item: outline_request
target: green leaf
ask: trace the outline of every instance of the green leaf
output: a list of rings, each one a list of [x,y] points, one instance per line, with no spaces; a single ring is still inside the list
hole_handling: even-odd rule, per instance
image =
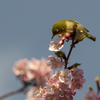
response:
[[[82,65],[80,63],[76,63],[71,66],[67,68],[69,69],[76,68],[76,67]]]
[[[58,57],[64,58],[65,57],[65,53],[62,51],[59,51],[55,52],[55,55]]]

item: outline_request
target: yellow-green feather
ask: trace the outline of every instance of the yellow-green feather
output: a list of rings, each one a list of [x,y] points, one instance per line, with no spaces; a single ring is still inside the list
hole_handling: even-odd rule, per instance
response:
[[[89,31],[85,28],[84,27],[86,37],[94,41],[96,40],[96,37],[88,33]]]
[[[62,21],[59,21],[54,24],[52,28],[52,39],[55,35],[64,34],[66,33],[66,30],[69,30],[69,31],[71,30],[71,31],[73,31],[73,28],[74,26],[78,26],[78,31],[79,31],[79,33],[81,35],[81,32],[80,32],[81,31],[81,27],[83,32],[82,33],[84,34],[80,37],[82,41],[86,37],[94,41],[96,40],[96,37],[88,33],[89,31],[81,25],[80,23],[77,22],[77,21],[71,20],[69,19],[69,20],[62,20]],[[55,32],[55,29],[58,29],[60,31],[57,33]],[[72,23],[70,23],[71,21]],[[67,23],[68,23],[68,24]],[[70,25],[69,24],[70,24]],[[68,25],[69,25],[69,26]],[[78,25],[79,25],[79,26]],[[80,31],[79,31],[80,30]]]

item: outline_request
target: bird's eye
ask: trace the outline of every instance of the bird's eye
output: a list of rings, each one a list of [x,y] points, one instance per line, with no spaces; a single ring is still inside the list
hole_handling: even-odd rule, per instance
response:
[[[54,33],[58,33],[58,29],[56,29],[55,28]]]

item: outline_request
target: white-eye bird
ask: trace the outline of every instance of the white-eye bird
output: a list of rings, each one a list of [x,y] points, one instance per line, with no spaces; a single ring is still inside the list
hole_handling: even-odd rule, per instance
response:
[[[76,32],[74,40],[78,41],[76,40],[81,41],[86,37],[94,41],[96,40],[96,37],[88,33],[89,31],[78,22],[73,20],[61,20],[63,21],[59,21],[54,24],[52,28],[52,38],[56,35],[60,35],[60,33],[63,37],[66,33],[69,33],[70,34],[69,39],[70,40],[73,38],[71,36],[74,34],[73,29],[76,24],[77,28],[76,26]]]

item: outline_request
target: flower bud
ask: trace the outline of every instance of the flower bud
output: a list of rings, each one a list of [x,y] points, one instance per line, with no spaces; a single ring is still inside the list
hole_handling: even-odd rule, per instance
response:
[[[64,40],[60,40],[59,43],[60,46],[64,44]]]
[[[59,34],[58,37],[62,37],[62,34]]]
[[[67,42],[70,40],[67,38],[66,41]]]
[[[76,95],[76,90],[72,90],[72,95]]]
[[[68,34],[67,32],[65,35],[66,38],[70,36],[69,32]]]

